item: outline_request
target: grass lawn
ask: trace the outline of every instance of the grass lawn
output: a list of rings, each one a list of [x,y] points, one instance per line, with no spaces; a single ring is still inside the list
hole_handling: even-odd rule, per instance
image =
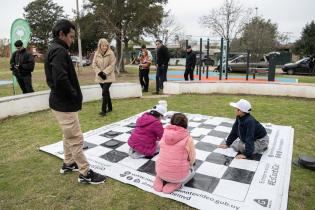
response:
[[[109,178],[105,184],[96,186],[77,184],[77,173],[60,175],[59,171],[62,161],[55,157],[38,151],[38,147],[56,142],[61,139],[61,133],[53,116],[49,110],[16,117],[9,118],[0,122],[0,136],[1,142],[0,147],[1,151],[0,156],[0,209],[138,209],[192,209],[184,204],[169,199],[163,198]],[[315,156],[315,124],[314,120],[315,112],[315,100],[294,98],[256,96],[213,95],[179,95],[166,98],[170,110],[233,118],[233,109],[228,106],[228,102],[238,100],[241,96],[252,102],[253,108],[253,114],[259,121],[292,126],[295,130],[294,148],[293,152],[294,160],[301,153]],[[97,101],[84,104],[83,109],[80,113],[80,122],[84,132],[124,119],[149,108],[153,106],[159,99],[141,98],[143,99],[129,99],[113,100],[113,112],[104,118],[98,116],[101,104]],[[299,168],[292,166],[291,182],[290,184],[288,209],[310,210],[314,209],[315,203],[314,197],[315,193],[314,171]]]

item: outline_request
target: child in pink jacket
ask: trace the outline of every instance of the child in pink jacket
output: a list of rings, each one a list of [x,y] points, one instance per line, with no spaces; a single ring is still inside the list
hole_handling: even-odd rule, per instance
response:
[[[164,129],[164,133],[162,138],[160,142],[160,152],[156,162],[156,178],[153,184],[153,188],[157,191],[167,193],[171,193],[176,190],[180,188],[185,184],[193,177],[195,173],[192,167],[195,161],[196,156],[195,151],[195,147],[192,139],[187,129],[188,124],[188,120],[186,116],[181,113],[177,113],[172,116],[171,121],[171,125],[169,125]],[[166,183],[165,185],[162,183]]]
[[[147,156],[154,156],[159,150],[157,142],[161,140],[164,130],[162,124],[160,120],[167,111],[165,106],[157,104],[150,112],[145,113],[137,119],[136,123],[136,127],[128,140],[128,145],[130,146],[129,155],[132,158],[139,158]]]

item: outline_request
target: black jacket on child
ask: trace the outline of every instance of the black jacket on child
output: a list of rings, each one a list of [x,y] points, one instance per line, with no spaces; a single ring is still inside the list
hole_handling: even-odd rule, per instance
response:
[[[244,115],[246,116],[240,117],[236,117],[236,121],[233,125],[232,130],[228,137],[226,142],[227,146],[230,146],[238,137],[245,145],[245,149],[244,154],[247,158],[248,157],[252,156],[253,153],[255,148],[254,147],[254,141],[255,141],[264,137],[267,135],[266,129],[252,116],[249,114]]]
[[[27,52],[27,51],[24,47],[23,49],[15,51],[12,55],[10,60],[11,70],[12,70],[14,75],[17,76],[22,76],[31,75],[31,72],[33,72],[35,66],[35,62],[33,57],[34,56]],[[15,65],[19,65],[18,69],[15,69]]]
[[[69,49],[68,44],[57,38],[52,41],[45,58],[45,67],[46,81],[51,90],[49,98],[49,106],[54,110],[61,112],[74,112],[79,111],[82,107],[82,94],[76,72],[69,53]]]

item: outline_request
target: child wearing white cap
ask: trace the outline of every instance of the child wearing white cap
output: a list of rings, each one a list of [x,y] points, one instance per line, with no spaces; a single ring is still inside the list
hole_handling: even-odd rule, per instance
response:
[[[230,106],[234,107],[235,109],[236,120],[228,137],[225,144],[220,145],[217,147],[225,149],[229,147],[233,148],[236,151],[241,153],[236,156],[237,159],[242,159],[251,158],[253,154],[260,154],[264,152],[267,148],[269,143],[269,138],[267,134],[266,129],[250,114],[251,108],[251,104],[247,100],[241,99],[235,103],[230,103]]]
[[[136,120],[136,126],[129,139],[128,140],[128,144],[130,147],[129,154],[131,158],[141,158],[147,156],[153,156],[159,151],[158,142],[162,137],[164,130],[161,121],[160,121],[167,111],[167,108],[162,105],[158,104],[153,107],[150,111],[145,113],[140,117]]]

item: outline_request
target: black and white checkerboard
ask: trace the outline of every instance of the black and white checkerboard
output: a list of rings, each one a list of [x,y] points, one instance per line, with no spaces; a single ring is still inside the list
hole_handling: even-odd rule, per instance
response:
[[[263,155],[257,155],[252,159],[241,160],[233,158],[238,154],[232,149],[221,149],[216,146],[221,144],[228,135],[231,130],[234,120],[218,117],[213,117],[195,114],[186,114],[189,120],[189,130],[194,140],[196,151],[196,161],[195,166],[196,174],[192,180],[181,190],[176,192],[185,194],[185,189],[194,193],[195,197],[202,197],[201,194],[222,199],[237,203],[241,206],[250,196],[253,190],[253,183],[265,182],[268,186],[268,170],[271,170],[269,177],[273,173],[270,162],[268,168],[262,169],[261,159],[264,159],[270,149]],[[95,163],[107,163],[101,167],[94,167],[97,169],[104,168],[103,174],[134,185],[141,185],[141,178],[147,181],[147,187],[152,185],[152,181],[155,175],[155,162],[158,155],[151,158],[132,159],[128,155],[129,148],[127,141],[135,125],[136,120],[141,114],[129,118],[118,122],[89,132],[85,134],[85,153],[89,160],[96,160]],[[63,159],[63,154],[62,141],[58,143],[41,148],[43,151],[54,154]],[[273,144],[273,139],[279,138],[280,133],[279,126],[268,124],[264,124],[271,139],[270,144]],[[270,199],[260,198],[253,198],[254,203],[260,207],[267,205],[272,205]],[[124,170],[114,175],[110,175],[110,171],[105,168],[119,168]],[[161,121],[165,127],[170,121],[170,117],[173,112],[168,112],[167,118]],[[183,197],[176,199],[198,208],[203,207],[193,205]],[[234,204],[229,204],[229,209],[233,209]],[[261,177],[255,176],[258,170]],[[281,154],[274,151],[276,156]],[[280,147],[276,144],[271,146]],[[292,139],[293,137],[293,128],[292,130]],[[149,191],[153,192],[151,188]],[[162,193],[155,193],[160,195]],[[161,195],[165,197],[169,196]]]

